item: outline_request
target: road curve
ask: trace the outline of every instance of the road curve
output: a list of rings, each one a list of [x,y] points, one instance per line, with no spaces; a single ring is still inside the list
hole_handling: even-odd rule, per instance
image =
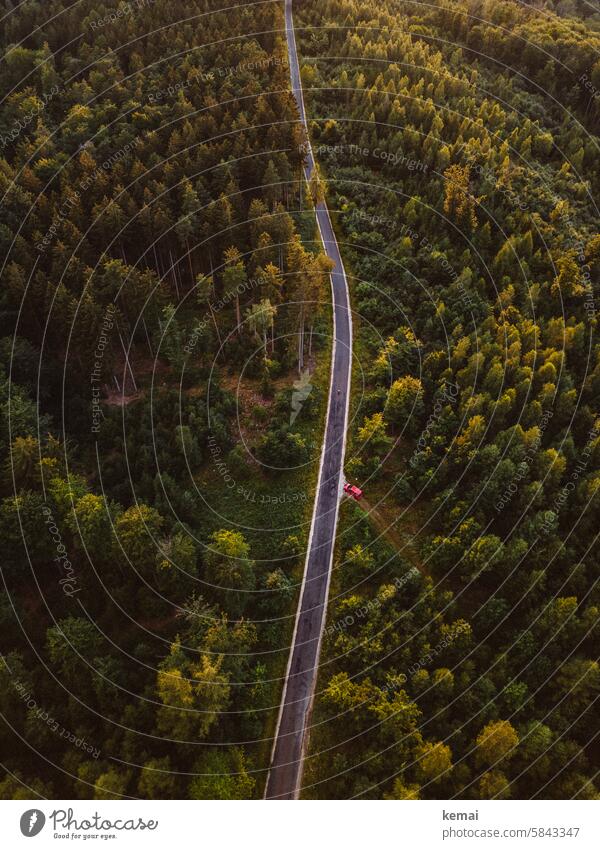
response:
[[[308,739],[312,702],[316,683],[321,641],[325,621],[339,504],[343,485],[343,466],[348,415],[352,342],[352,328],[347,280],[326,203],[321,201],[316,208],[317,220],[325,252],[336,263],[331,275],[334,328],[334,340],[327,417],[314,507],[302,585],[265,792],[266,799],[298,799],[300,793],[304,756]],[[308,140],[308,130],[294,32],[291,0],[285,0],[286,31],[292,88]],[[315,164],[310,142],[306,153],[305,176],[309,180]]]

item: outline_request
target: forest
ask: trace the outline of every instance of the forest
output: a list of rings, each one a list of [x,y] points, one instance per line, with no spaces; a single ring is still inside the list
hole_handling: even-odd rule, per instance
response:
[[[352,279],[354,321],[359,330],[354,375],[354,425],[345,471],[364,488],[369,506],[344,507],[304,792],[314,798],[450,799],[597,798],[599,669],[597,664],[598,604],[597,492],[600,487],[600,361],[596,308],[600,270],[598,136],[600,30],[573,4],[465,2],[367,2],[310,0],[297,8],[297,24],[311,131]]]
[[[2,798],[251,798],[261,795],[289,644],[322,426],[329,348],[328,262],[318,247],[309,192],[299,180],[303,139],[289,87],[282,9],[272,4],[235,8],[194,0],[182,9],[164,1],[98,5],[87,1],[76,4],[25,2],[5,17],[2,30],[3,64],[0,126],[2,195],[1,406],[3,585],[0,601]]]
[[[302,576],[327,400],[332,335],[328,261],[320,242],[312,207],[326,196],[350,281],[355,341],[345,476],[365,490],[363,502],[342,504],[302,797],[321,799],[597,799],[600,723],[598,497],[600,486],[600,348],[597,337],[600,254],[597,197],[600,186],[600,15],[582,0],[515,2],[511,0],[303,0],[293,8],[317,178],[306,185],[302,169],[308,144],[290,87],[283,3],[144,0],[65,3],[61,0],[6,2],[1,28],[0,408],[2,583],[0,594],[0,799],[258,799],[262,797]]]

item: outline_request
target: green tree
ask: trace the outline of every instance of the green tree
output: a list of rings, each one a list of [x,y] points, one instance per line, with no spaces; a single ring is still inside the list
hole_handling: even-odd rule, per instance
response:
[[[201,774],[194,778],[190,784],[189,795],[191,799],[202,800],[214,799],[225,800],[240,800],[253,798],[256,783],[254,778],[248,774],[245,756],[242,749],[235,747],[225,751],[213,750],[206,753],[196,765],[196,770]]]
[[[452,768],[452,752],[449,746],[441,742],[435,743],[429,742],[425,742],[418,751],[418,768],[424,782],[430,781],[435,782],[447,778]]]
[[[277,310],[267,298],[261,300],[258,304],[253,304],[246,314],[247,319],[250,330],[262,341],[264,349],[264,359],[267,360],[267,333],[270,328],[272,339],[274,338],[274,320]]]
[[[243,291],[247,281],[247,276],[245,266],[239,251],[235,246],[231,246],[224,252],[224,259],[225,265],[222,276],[224,292],[225,297],[229,299],[234,298],[236,311],[236,324],[238,335],[241,327],[240,292]]]
[[[73,509],[67,516],[66,522],[75,540],[79,542],[81,547],[85,547],[93,560],[97,559],[102,560],[111,555],[106,549],[106,541],[110,539],[112,519],[115,511],[109,508],[104,497],[88,493],[78,499]]]
[[[102,800],[121,799],[127,795],[127,788],[130,776],[127,772],[112,767],[100,775],[96,782],[94,792],[94,798],[98,800]]]
[[[6,476],[14,476],[16,488],[31,488],[39,480],[40,460],[40,447],[37,439],[31,436],[18,437],[12,442],[9,458],[6,465]]]
[[[212,727],[218,720],[220,712],[228,706],[230,695],[230,687],[228,678],[221,670],[223,657],[212,658],[202,654],[197,664],[187,658],[181,647],[180,642],[176,641],[171,647],[169,656],[160,664],[157,676],[157,694],[162,704],[158,711],[157,724],[159,732],[179,742],[186,743],[196,738],[205,739]]]
[[[81,693],[82,689],[89,689],[94,675],[96,659],[102,655],[103,641],[98,629],[90,620],[72,616],[58,621],[56,625],[49,628],[46,633],[46,644],[50,661],[62,684],[71,691]]]
[[[444,212],[451,218],[459,224],[464,223],[471,229],[475,229],[477,225],[476,206],[476,200],[470,192],[470,167],[455,164],[448,167],[444,173],[444,189],[445,193],[444,204]]]
[[[174,772],[172,772],[170,758],[166,756],[159,758],[151,758],[143,766],[138,783],[138,792],[142,798],[155,800],[177,798],[176,793],[176,778]]]
[[[344,562],[341,568],[347,569],[355,580],[360,581],[371,574],[375,565],[375,559],[372,552],[359,543],[352,548],[346,551]]]
[[[389,800],[419,800],[420,798],[421,789],[418,784],[412,783],[406,783],[404,779],[399,777],[394,780],[393,788],[390,793],[385,795],[385,798]]]
[[[118,560],[126,566],[146,575],[154,573],[158,538],[164,522],[163,518],[155,509],[143,504],[138,504],[128,509],[118,517],[115,523],[115,530],[113,544],[113,551]]]
[[[221,338],[212,303],[214,298],[214,279],[212,275],[199,274],[196,278],[196,296],[198,304],[202,308],[208,307],[215,330],[216,338],[221,346]]]
[[[505,720],[491,721],[483,728],[476,740],[476,757],[479,762],[494,767],[502,761],[506,761],[513,757],[519,742],[518,734],[509,721]]]
[[[389,389],[385,409],[385,419],[397,428],[408,427],[409,432],[415,433],[418,429],[423,410],[423,390],[421,381],[410,376],[406,376],[395,381]]]
[[[185,363],[185,334],[178,321],[175,316],[175,308],[171,303],[163,308],[163,318],[161,324],[162,337],[161,335],[160,345],[169,363],[180,377]]]
[[[255,587],[254,563],[249,557],[249,547],[241,533],[234,531],[222,529],[212,535],[210,544],[205,553],[205,578],[222,602],[226,610],[234,617],[240,617],[248,604],[250,595]]]
[[[185,246],[189,263],[190,275],[190,279],[193,284],[195,279],[192,256],[192,252],[190,248],[190,239],[197,233],[198,227],[198,213],[200,204],[197,193],[188,178],[186,176],[182,182],[180,190],[180,203],[179,208],[181,212],[180,218],[177,222],[175,229],[181,243]]]
[[[483,774],[479,782],[478,789],[479,798],[484,799],[505,799],[510,798],[511,794],[509,781],[501,771],[497,770],[492,770]]]

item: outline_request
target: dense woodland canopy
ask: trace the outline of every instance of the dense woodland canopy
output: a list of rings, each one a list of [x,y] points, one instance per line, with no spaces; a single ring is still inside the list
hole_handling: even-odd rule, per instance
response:
[[[304,140],[288,81],[282,4],[151,0],[119,5],[7,0],[2,27],[0,138],[2,297],[0,309],[3,590],[0,600],[2,798],[245,798],[261,796],[303,561],[326,391],[329,266],[317,243],[310,200],[327,191],[351,281],[356,338],[355,398],[346,474],[365,488],[373,513],[344,506],[320,673],[306,795],[328,798],[596,798],[599,717],[597,496],[600,480],[600,359],[596,331],[600,252],[598,221],[600,85],[600,21],[588,4],[575,0],[547,3],[305,0],[294,9],[311,133],[322,181],[305,189],[300,181]],[[315,383],[292,422],[290,395],[299,371]]]
[[[314,368],[326,347],[328,262],[318,250],[308,195],[299,183],[303,138],[289,86],[282,9],[274,3],[228,9],[235,4],[148,2],[123,5],[83,2],[69,6],[61,2],[10,4],[4,19],[0,166],[3,198],[1,315],[3,500],[0,504],[4,589],[1,600],[2,797],[244,798],[261,795],[300,572],[322,403],[318,369],[293,426],[289,401],[299,368]]]
[[[600,71],[600,34],[563,8],[558,18],[547,4],[480,2],[369,2],[315,0],[298,6],[297,19],[311,132],[345,247],[359,337],[354,439],[345,469],[366,491],[375,525],[368,529],[361,511],[346,511],[319,688],[308,794],[328,798],[530,798],[595,798],[599,732],[597,643],[599,554],[596,542],[600,472],[600,357],[596,315],[600,269],[598,218],[600,97],[593,93]]]

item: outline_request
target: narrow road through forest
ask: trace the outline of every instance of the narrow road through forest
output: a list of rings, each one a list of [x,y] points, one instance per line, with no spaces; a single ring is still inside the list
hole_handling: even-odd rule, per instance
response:
[[[303,762],[308,736],[312,702],[316,683],[321,642],[325,619],[339,504],[343,483],[343,466],[348,414],[352,342],[352,328],[347,280],[326,203],[321,201],[316,207],[316,216],[325,252],[336,263],[331,275],[334,339],[329,397],[322,454],[302,585],[279,714],[265,794],[266,799],[296,799],[300,795]],[[286,31],[292,88],[308,140],[308,131],[294,31],[291,0],[285,0]],[[309,180],[315,165],[309,141],[305,164],[305,178]]]

